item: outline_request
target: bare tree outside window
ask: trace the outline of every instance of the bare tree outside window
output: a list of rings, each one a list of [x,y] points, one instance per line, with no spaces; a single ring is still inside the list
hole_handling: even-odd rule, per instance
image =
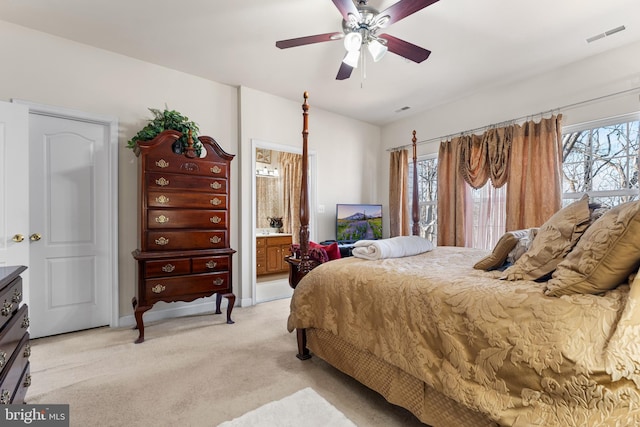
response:
[[[417,161],[418,185],[419,216],[420,236],[429,240],[436,244],[437,240],[437,157],[422,159]],[[412,199],[413,173],[413,166],[410,162],[409,169],[409,212],[412,212]]]
[[[638,173],[640,166],[639,154],[640,144],[640,120],[626,120],[620,123],[563,133],[563,182],[564,204],[568,204],[585,193],[589,193],[591,201],[597,202],[610,207],[622,203],[639,199],[639,192]]]

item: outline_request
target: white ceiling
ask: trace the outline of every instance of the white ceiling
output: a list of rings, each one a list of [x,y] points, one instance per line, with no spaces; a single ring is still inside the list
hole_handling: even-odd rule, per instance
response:
[[[340,40],[280,50],[274,46],[277,40],[341,31],[342,16],[330,0],[0,0],[0,19],[76,41],[234,86],[244,86],[300,102],[304,90],[309,92],[311,106],[381,125],[462,97],[482,88],[513,80],[519,80],[627,44],[640,40],[640,0],[442,0],[390,26],[385,32],[433,51],[427,60],[418,65],[389,52],[378,64],[368,60],[365,80],[357,68],[349,80],[337,81],[335,77],[345,51]],[[591,43],[585,39],[624,24],[626,30]],[[397,0],[369,0],[368,5],[382,11]],[[396,111],[406,106],[411,109],[401,112]]]

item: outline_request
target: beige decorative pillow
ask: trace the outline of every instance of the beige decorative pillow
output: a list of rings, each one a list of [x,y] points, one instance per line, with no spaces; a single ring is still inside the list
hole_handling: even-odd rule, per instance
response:
[[[483,258],[474,265],[473,268],[487,271],[495,269],[503,265],[508,255],[518,242],[518,238],[511,232],[507,232],[500,238],[491,254]]]
[[[625,282],[629,276],[640,267],[640,201],[624,203],[609,210],[598,219],[588,228],[575,247],[560,264],[547,284],[545,293],[550,296],[556,296],[579,293],[597,294],[612,289]]]
[[[558,211],[540,227],[536,236],[529,250],[525,253],[510,267],[505,270],[501,278],[507,280],[535,280],[541,278],[555,270],[557,266],[571,250],[590,223],[590,212],[588,204],[588,197],[586,193],[581,199]]]

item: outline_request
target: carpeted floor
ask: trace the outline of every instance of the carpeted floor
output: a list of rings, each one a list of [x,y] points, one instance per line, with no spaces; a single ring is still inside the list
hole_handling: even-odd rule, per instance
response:
[[[161,321],[145,325],[145,343],[132,344],[138,334],[135,330],[103,328],[32,340],[31,370],[32,384],[27,393],[27,403],[41,404],[70,403],[71,426],[216,426],[222,422],[236,418],[269,402],[281,399],[309,386],[360,427],[423,426],[411,413],[387,402],[379,395],[315,357],[306,361],[296,359],[296,336],[286,331],[289,299],[264,303],[251,307],[234,309],[234,325],[226,325],[224,315],[202,315]]]

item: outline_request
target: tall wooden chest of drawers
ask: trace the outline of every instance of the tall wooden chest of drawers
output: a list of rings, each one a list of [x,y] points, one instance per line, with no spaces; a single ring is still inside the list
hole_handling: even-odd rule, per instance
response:
[[[230,163],[234,156],[223,151],[214,139],[204,136],[198,137],[206,153],[198,156],[192,143],[180,153],[174,150],[173,145],[181,136],[180,132],[168,130],[149,141],[138,141],[136,152],[139,158],[139,248],[132,253],[137,262],[138,278],[136,295],[132,301],[139,336],[135,343],[144,342],[144,329],[143,314],[157,302],[192,301],[199,298],[216,294],[215,314],[220,314],[221,297],[228,298],[227,323],[232,323],[231,314],[235,301],[232,289],[232,256],[235,252],[229,245],[229,193]]]
[[[0,267],[0,404],[23,404],[27,389],[31,383],[29,360],[30,352],[29,336],[28,329],[29,325],[28,308],[26,304],[21,304],[23,293],[21,273],[27,268],[23,266]]]

